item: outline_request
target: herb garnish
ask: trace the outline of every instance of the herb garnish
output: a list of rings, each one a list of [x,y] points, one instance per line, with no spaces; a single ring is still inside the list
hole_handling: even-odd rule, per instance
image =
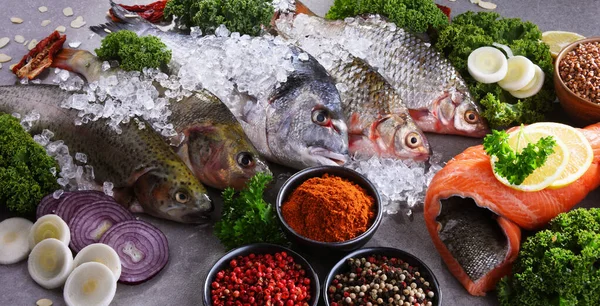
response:
[[[263,242],[268,242],[278,244],[286,244],[285,236],[281,230],[276,213],[272,205],[264,201],[263,196],[264,191],[268,183],[272,180],[272,176],[264,173],[258,173],[251,178],[244,189],[240,191],[237,195],[233,188],[227,188],[221,193],[224,201],[222,219],[215,224],[215,231],[216,235],[225,246],[229,249],[252,243]]]
[[[501,176],[505,178],[512,184],[519,185],[536,169],[542,166],[546,161],[548,156],[554,153],[554,147],[556,143],[553,136],[542,137],[535,143],[529,143],[519,154],[508,145],[509,133],[502,131],[492,130],[492,133],[487,135],[483,141],[483,146],[485,151],[490,157],[494,156],[498,159],[495,162],[494,171]],[[523,126],[520,127],[518,138],[525,137],[523,131]]]

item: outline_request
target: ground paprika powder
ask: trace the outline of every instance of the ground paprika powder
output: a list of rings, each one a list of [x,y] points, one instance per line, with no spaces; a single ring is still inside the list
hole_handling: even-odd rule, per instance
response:
[[[282,206],[282,214],[285,221],[296,233],[313,240],[324,242],[339,242],[353,239],[367,230],[373,222],[376,213],[374,199],[368,195],[364,188],[350,181],[334,175],[325,174],[321,177],[316,177],[308,179],[292,192],[288,199]]]

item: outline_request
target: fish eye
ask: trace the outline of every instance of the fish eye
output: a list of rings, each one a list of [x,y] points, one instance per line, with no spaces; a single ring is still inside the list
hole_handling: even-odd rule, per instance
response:
[[[413,149],[418,147],[422,145],[422,140],[421,135],[415,132],[408,133],[405,139],[405,142],[408,147]]]
[[[464,118],[466,122],[473,124],[478,122],[479,120],[479,116],[476,111],[471,110],[467,110],[465,113]]]
[[[311,117],[312,121],[317,124],[324,126],[329,124],[330,120],[330,116],[328,112],[326,110],[320,109],[316,109],[312,111]]]
[[[238,164],[239,165],[245,168],[254,166],[255,163],[252,154],[251,154],[247,152],[242,152],[237,155],[236,160]]]
[[[184,204],[188,202],[189,201],[189,197],[187,193],[184,191],[178,191],[175,195],[175,200],[180,203]]]

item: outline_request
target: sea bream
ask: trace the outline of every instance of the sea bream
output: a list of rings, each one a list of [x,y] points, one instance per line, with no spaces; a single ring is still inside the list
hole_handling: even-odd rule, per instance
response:
[[[296,41],[300,47],[318,60],[337,83],[337,87],[341,97],[343,110],[346,117],[349,131],[349,146],[351,154],[358,157],[365,157],[378,156],[405,159],[426,160],[430,152],[428,141],[420,128],[416,126],[400,96],[387,80],[364,61],[344,50],[333,41],[316,40],[310,37],[305,37]],[[287,38],[286,31],[281,31],[280,36]]]
[[[249,179],[258,172],[270,172],[268,167],[244,132],[241,126],[228,108],[215,96],[203,89],[198,89],[178,102],[175,98],[169,99],[169,109],[171,113],[168,122],[173,125],[179,139],[168,139],[174,145],[173,149],[189,167],[202,183],[218,189],[229,187],[240,189],[244,187]],[[118,69],[102,69],[103,62],[88,51],[65,48],[56,55],[53,66],[79,73],[89,82],[96,82],[103,78],[117,74]],[[159,91],[166,91],[156,81],[154,85]]]
[[[317,16],[282,14],[274,23],[278,31],[303,48],[307,47],[306,42],[324,41],[335,43],[353,55],[364,60],[386,78],[397,91],[417,124],[424,131],[445,134],[455,134],[482,138],[488,131],[487,123],[480,115],[480,108],[473,100],[465,82],[450,62],[423,40],[376,15],[364,16],[331,21]]]
[[[74,124],[78,111],[61,108],[61,103],[72,95],[56,86],[46,85],[31,85],[27,86],[0,86],[0,112],[26,114],[36,111],[42,115],[29,132],[33,134],[40,134],[44,128],[54,132],[54,139],[63,140],[71,153],[80,152],[87,154],[87,163],[93,166],[96,181],[100,183],[107,181],[113,183],[115,199],[132,210],[137,212],[141,211],[156,217],[184,223],[206,223],[209,219],[209,214],[213,209],[213,204],[206,193],[206,189],[163,139],[150,128],[140,129],[133,121],[122,125],[122,131],[119,135],[109,127],[103,119],[79,125]],[[132,195],[136,198],[138,203],[132,202]]]
[[[304,52],[276,37],[252,37],[229,32],[223,28],[216,29],[216,34],[199,37],[163,31],[134,14],[130,13],[112,2],[112,13],[124,23],[110,23],[90,28],[100,35],[125,29],[131,30],[140,35],[153,35],[159,37],[173,53],[169,67],[172,73],[178,75],[184,88],[191,91],[203,88],[208,90],[224,102],[240,122],[246,134],[263,157],[274,162],[298,169],[319,165],[337,165],[345,163],[348,158],[348,135],[339,95],[334,83],[323,67],[312,57],[305,58],[298,56]]]

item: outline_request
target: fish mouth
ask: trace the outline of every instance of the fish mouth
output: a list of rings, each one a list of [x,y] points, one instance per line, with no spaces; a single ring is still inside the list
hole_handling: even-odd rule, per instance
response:
[[[320,164],[325,165],[336,165],[341,166],[345,164],[348,160],[348,155],[334,152],[330,150],[320,147],[309,147],[309,155],[315,158]]]
[[[198,224],[202,224],[210,222],[211,218],[209,214],[205,212],[194,212],[196,213],[192,213],[186,214],[181,217],[184,222],[187,223]]]
[[[451,254],[472,281],[476,282],[491,271],[504,264],[510,251],[510,243],[503,229],[498,222],[498,216],[488,209],[478,206],[475,200],[468,197],[453,196],[440,200],[441,211],[436,220],[438,224],[438,236]]]

